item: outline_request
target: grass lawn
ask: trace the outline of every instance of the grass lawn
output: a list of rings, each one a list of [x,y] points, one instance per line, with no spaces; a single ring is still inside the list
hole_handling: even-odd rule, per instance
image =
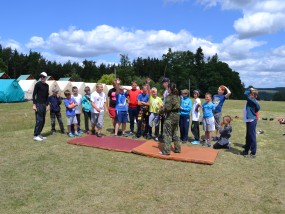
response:
[[[260,117],[274,117],[273,121],[258,120],[257,130],[264,130],[264,134],[257,135],[258,147],[256,159],[247,159],[236,154],[241,150],[245,140],[245,125],[243,121],[243,108],[245,101],[227,100],[224,106],[223,115],[240,116],[232,122],[233,130],[231,141],[234,147],[229,151],[221,150],[213,166],[164,160],[131,154],[78,146],[67,144],[68,137],[60,134],[49,136],[50,128],[49,113],[46,118],[46,123],[43,133],[49,138],[43,142],[33,142],[33,132],[35,120],[31,102],[8,104],[0,104],[0,139],[1,144],[0,153],[0,213],[120,213],[256,213],[285,213],[285,135],[285,125],[280,125],[276,118],[285,117],[285,102],[269,102],[261,101]],[[105,129],[109,129],[111,128],[110,118],[105,117]],[[190,144],[186,146],[200,146]],[[110,133],[106,130],[105,135]]]

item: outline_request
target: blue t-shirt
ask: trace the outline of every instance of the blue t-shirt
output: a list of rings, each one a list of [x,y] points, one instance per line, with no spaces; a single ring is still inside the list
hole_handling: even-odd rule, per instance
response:
[[[221,112],[222,110],[223,104],[226,98],[225,95],[214,95],[213,98],[213,104],[214,104],[216,108],[215,107],[215,112]]]
[[[211,102],[209,103],[205,102],[205,104],[204,102],[202,106],[203,112],[203,118],[208,118],[213,117],[213,110],[215,110],[215,105]]]
[[[139,94],[137,100],[141,102],[148,102],[149,100],[149,95],[147,94]]]
[[[116,95],[116,110],[119,111],[128,111],[128,105],[126,101],[127,101],[127,93],[125,92],[122,94],[120,93]]]
[[[70,99],[66,99],[64,100],[64,104],[66,107],[66,116],[74,116],[76,115],[75,110],[75,108],[68,108],[69,105],[77,103],[76,102],[76,101],[75,99],[71,97]]]

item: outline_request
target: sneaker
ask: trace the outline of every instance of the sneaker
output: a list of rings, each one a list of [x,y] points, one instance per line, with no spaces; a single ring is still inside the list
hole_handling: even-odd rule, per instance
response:
[[[211,142],[206,142],[206,146],[211,147],[211,145],[212,147]]]
[[[229,142],[227,146],[227,149],[230,150],[231,148],[231,142]]]
[[[160,151],[159,153],[160,155],[164,155],[169,156],[170,154]]]
[[[56,134],[56,131],[52,131],[51,134],[54,135]]]
[[[41,136],[43,135],[39,135],[39,136],[42,140],[46,140],[48,138]]]
[[[157,141],[159,140],[158,137],[155,137],[154,140]]]
[[[70,137],[74,137],[73,133],[71,132],[67,135]]]
[[[241,155],[245,156],[243,157],[248,156],[248,152],[244,151],[243,151],[239,153],[241,154],[239,155]]]
[[[148,140],[152,139],[152,136],[148,134],[146,136],[147,141]]]
[[[61,134],[65,134],[67,133],[63,130],[62,132],[61,130]]]
[[[38,136],[34,136],[33,140],[34,138],[34,141],[43,141],[43,139]]]
[[[122,137],[128,137],[130,135],[126,133],[124,133],[123,132]]]
[[[78,133],[83,133],[83,130],[79,129],[81,130],[78,130]]]
[[[102,136],[103,138],[103,134],[101,133],[97,133],[96,136],[101,138]]]
[[[91,134],[94,135],[96,134],[95,130],[91,130]]]
[[[83,135],[79,134],[81,133],[75,132],[74,136],[75,134],[75,136],[79,136],[79,137]]]
[[[132,136],[134,134],[131,130],[128,134],[130,136]]]
[[[182,141],[182,144],[186,144],[188,142],[186,141]]]
[[[192,143],[190,144],[196,145],[200,144],[200,141],[195,140],[190,142]]]

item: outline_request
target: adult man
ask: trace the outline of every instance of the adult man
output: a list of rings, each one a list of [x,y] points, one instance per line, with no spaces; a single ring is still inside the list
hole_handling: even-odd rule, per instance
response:
[[[40,81],[36,83],[34,89],[32,99],[33,97],[33,110],[35,111],[36,121],[34,131],[34,138],[32,138],[36,141],[41,141],[47,138],[41,135],[42,130],[44,126],[45,122],[46,111],[47,111],[49,106],[48,102],[49,90],[49,86],[46,82],[47,74],[46,72],[42,72],[40,75]]]

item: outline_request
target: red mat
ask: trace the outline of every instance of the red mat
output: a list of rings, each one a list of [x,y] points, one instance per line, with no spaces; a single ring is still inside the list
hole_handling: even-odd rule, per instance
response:
[[[109,150],[113,150],[123,152],[132,152],[133,148],[139,146],[145,142],[146,141],[137,140],[129,139],[131,138],[121,137],[105,136],[101,138],[98,137],[94,135],[88,135],[88,136],[77,138],[73,138],[68,141],[69,145],[70,144],[93,147]]]
[[[150,140],[137,147],[132,150],[135,153],[148,156],[165,159],[174,160],[178,161],[191,162],[205,164],[213,164],[215,160],[218,153],[218,151],[213,149],[207,148],[197,147],[181,146],[181,153],[174,153],[172,150],[170,155],[168,156],[159,154],[163,145],[156,142],[152,140]]]

